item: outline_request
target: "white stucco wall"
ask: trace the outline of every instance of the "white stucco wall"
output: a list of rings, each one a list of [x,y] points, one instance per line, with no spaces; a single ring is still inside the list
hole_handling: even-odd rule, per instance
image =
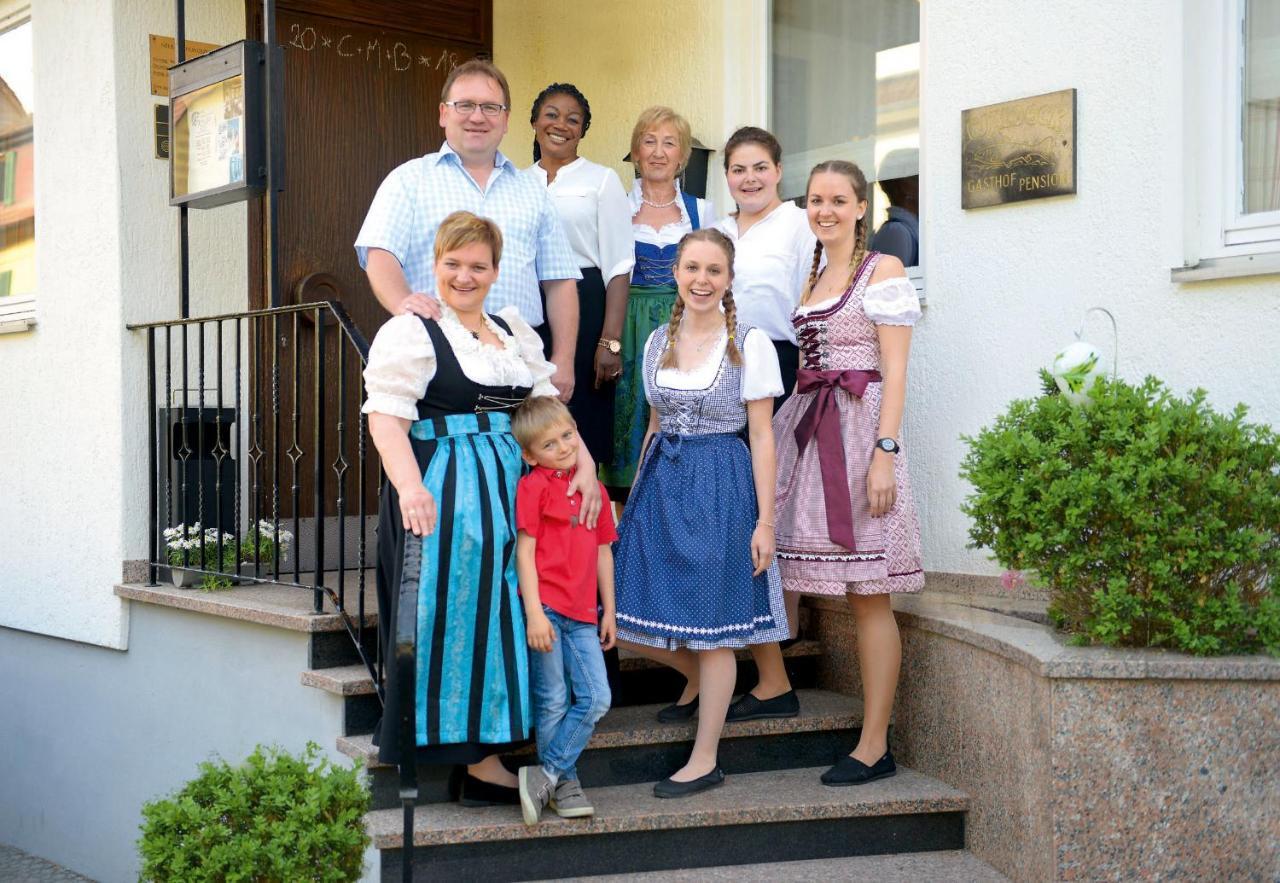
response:
[[[126,606],[111,593],[124,560],[146,557],[146,394],[143,338],[125,330],[125,323],[177,316],[177,211],[168,208],[165,163],[153,157],[152,108],[148,79],[148,34],[174,32],[173,5],[163,0],[38,0],[32,7],[35,59],[38,326],[26,333],[0,336],[0,388],[6,414],[0,433],[0,625],[121,648],[128,636]],[[211,313],[244,303],[245,256],[244,205],[193,215],[193,314]],[[188,38],[222,43],[244,37],[244,5],[230,0],[190,5]],[[25,5],[4,0],[0,12]]]
[[[924,251],[929,309],[913,345],[908,428],[929,571],[997,573],[981,551],[966,550],[967,522],[958,509],[968,489],[956,474],[964,449],[958,437],[986,425],[1012,398],[1036,393],[1036,372],[1069,339],[1088,306],[1110,308],[1120,325],[1119,371],[1131,381],[1153,373],[1180,393],[1202,385],[1215,406],[1226,409],[1243,400],[1256,420],[1280,425],[1280,355],[1280,276],[1189,284],[1172,284],[1169,269],[1183,264],[1184,195],[1195,190],[1183,132],[1183,5],[1167,0],[1038,4],[1032,18],[1021,0],[955,0],[926,4],[923,28],[922,142]],[[1078,90],[1078,195],[978,210],[961,210],[961,109],[1072,87]],[[1089,326],[1088,336],[1110,357],[1110,331],[1104,320]]]

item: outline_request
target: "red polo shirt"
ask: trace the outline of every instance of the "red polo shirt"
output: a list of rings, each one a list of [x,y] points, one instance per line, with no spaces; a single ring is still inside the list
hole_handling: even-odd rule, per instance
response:
[[[537,540],[535,555],[540,601],[562,615],[578,621],[595,623],[597,619],[597,568],[598,546],[613,542],[617,537],[611,508],[604,486],[600,485],[603,506],[594,531],[580,522],[581,494],[568,497],[568,486],[576,470],[558,470],[537,466],[518,483],[515,526]]]

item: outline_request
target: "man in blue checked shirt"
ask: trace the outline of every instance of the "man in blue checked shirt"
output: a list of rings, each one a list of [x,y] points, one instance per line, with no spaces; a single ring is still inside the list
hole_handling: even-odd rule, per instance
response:
[[[509,125],[510,91],[505,77],[493,63],[475,58],[453,69],[446,81],[439,110],[446,141],[439,151],[406,162],[390,172],[378,189],[356,241],[356,252],[379,302],[393,315],[407,311],[429,318],[439,318],[441,308],[435,297],[433,249],[435,232],[446,215],[464,209],[498,222],[504,241],[500,273],[485,302],[490,313],[511,305],[550,345],[549,358],[558,369],[551,379],[565,402],[572,395],[578,318],[576,280],[582,277],[547,191],[519,171],[497,148]],[[546,317],[538,289],[541,281],[546,293]]]

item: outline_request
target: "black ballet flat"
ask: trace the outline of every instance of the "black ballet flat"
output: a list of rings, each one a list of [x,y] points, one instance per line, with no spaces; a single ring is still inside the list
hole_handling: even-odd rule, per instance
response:
[[[465,806],[472,807],[480,807],[504,805],[516,805],[520,803],[518,788],[499,785],[481,780],[465,772],[461,784],[460,803]]]
[[[865,784],[880,779],[891,777],[896,774],[896,764],[891,753],[887,751],[874,765],[870,766],[850,756],[842,756],[831,769],[822,774],[821,781],[825,786],[845,786]]]
[[[683,705],[676,703],[667,706],[657,711],[657,721],[664,723],[674,723],[687,722],[695,716],[699,705],[699,697],[695,696],[691,701]]]
[[[797,693],[793,690],[767,700],[762,700],[748,692],[730,705],[726,717],[726,722],[735,722],[765,719],[774,719],[793,718],[799,715],[800,708]]]
[[[678,798],[690,796],[722,785],[725,779],[724,771],[717,766],[708,774],[687,782],[678,782],[668,778],[656,783],[654,787],[654,796],[660,798]]]

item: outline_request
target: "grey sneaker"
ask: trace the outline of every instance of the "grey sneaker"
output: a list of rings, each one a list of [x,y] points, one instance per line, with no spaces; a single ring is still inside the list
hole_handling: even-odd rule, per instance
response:
[[[542,809],[548,804],[553,792],[551,781],[539,765],[520,767],[518,774],[518,790],[524,822],[527,826],[535,826],[539,820]]]
[[[562,818],[577,818],[594,816],[594,808],[583,792],[580,782],[576,780],[565,780],[558,783],[550,803],[551,809]]]

